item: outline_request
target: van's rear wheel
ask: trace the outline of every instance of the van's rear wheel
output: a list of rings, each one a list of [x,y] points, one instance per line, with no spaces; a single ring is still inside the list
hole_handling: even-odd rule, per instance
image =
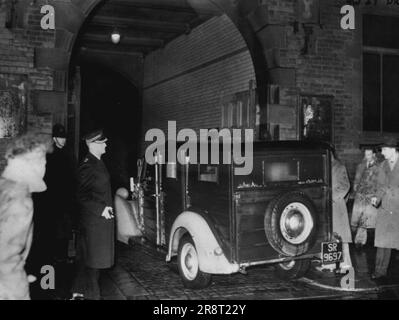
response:
[[[189,235],[186,235],[181,238],[179,245],[178,254],[178,267],[180,275],[182,279],[183,285],[187,288],[196,289],[200,289],[209,286],[211,279],[211,274],[203,273],[199,268],[199,259],[197,251],[194,243],[192,239]]]
[[[280,263],[275,265],[275,270],[277,275],[280,279],[289,280],[300,278],[304,276],[308,271],[310,267],[310,259],[302,259],[298,260],[291,260],[286,262]]]

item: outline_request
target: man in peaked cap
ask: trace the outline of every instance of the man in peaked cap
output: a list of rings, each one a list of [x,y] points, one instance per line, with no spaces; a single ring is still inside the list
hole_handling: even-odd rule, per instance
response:
[[[105,152],[107,139],[101,130],[95,130],[83,136],[89,151],[78,169],[77,180],[77,195],[80,214],[79,224],[80,230],[80,237],[81,267],[75,282],[73,290],[77,298],[78,294],[83,294],[85,299],[97,300],[101,298],[99,283],[100,270],[112,267],[114,263],[114,219],[112,207],[112,198],[110,180],[110,176],[106,167],[101,158]]]
[[[391,253],[391,249],[399,249],[399,161],[399,157],[397,140],[393,138],[386,138],[381,146],[383,155],[385,159],[380,166],[377,179],[378,187],[376,194],[371,200],[372,204],[378,208],[378,211],[375,230],[375,246],[377,247],[375,271],[372,276],[378,282],[386,282]]]

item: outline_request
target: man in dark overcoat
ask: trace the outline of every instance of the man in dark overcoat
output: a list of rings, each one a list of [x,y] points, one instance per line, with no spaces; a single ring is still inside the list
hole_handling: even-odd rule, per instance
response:
[[[101,299],[99,283],[100,270],[112,267],[114,263],[114,219],[112,207],[112,199],[110,177],[106,167],[100,157],[105,153],[107,139],[104,136],[101,130],[88,133],[84,138],[89,151],[78,169],[77,182],[77,195],[80,213],[79,223],[80,227],[80,245],[81,267],[75,282],[73,290],[75,294],[82,293],[85,299],[96,300]]]
[[[47,191],[33,195],[34,205],[35,209],[33,219],[35,226],[35,231],[33,237],[32,249],[28,258],[27,265],[27,269],[34,275],[39,278],[41,275],[41,268],[46,265],[51,265],[55,267],[57,276],[56,286],[56,290],[44,290],[38,281],[32,284],[31,291],[33,299],[51,299],[55,297],[54,295],[64,295],[65,277],[62,271],[64,269],[61,262],[66,262],[68,257],[68,243],[72,230],[72,217],[75,213],[74,206],[74,170],[73,161],[66,150],[67,134],[64,126],[58,123],[53,126],[52,139],[53,146],[52,152],[47,155],[46,164],[46,172],[44,177],[44,181],[47,186]]]
[[[54,251],[54,257],[57,260],[66,261],[68,257],[68,241],[71,235],[72,229],[72,222],[75,215],[75,183],[74,179],[75,173],[75,168],[73,160],[66,148],[66,131],[63,125],[59,124],[55,124],[53,128],[53,152],[47,155],[46,175],[44,179],[48,187],[47,196],[55,222],[53,226],[55,232]]]
[[[399,154],[397,148],[398,147],[396,139],[389,138],[382,144],[382,153],[386,159],[381,163],[377,178],[378,184],[378,190],[375,196],[371,200],[373,205],[377,206],[378,210],[375,233],[375,246],[377,247],[375,271],[372,278],[385,282],[390,261],[392,249],[399,249]]]

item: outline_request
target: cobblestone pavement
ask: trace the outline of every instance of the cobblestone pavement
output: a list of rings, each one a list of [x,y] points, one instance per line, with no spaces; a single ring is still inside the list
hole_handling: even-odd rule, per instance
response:
[[[368,276],[356,280],[356,291],[343,291],[339,286],[340,278],[332,274],[313,271],[307,277],[293,281],[283,281],[275,277],[273,267],[267,266],[248,268],[248,275],[238,274],[214,276],[210,287],[200,290],[191,290],[183,287],[178,272],[176,263],[165,263],[165,254],[151,247],[138,244],[128,246],[119,244],[117,254],[118,258],[115,267],[107,272],[102,278],[102,294],[105,300],[122,300],[163,299],[169,300],[180,299],[193,299],[204,300],[221,299],[225,300],[234,299],[246,300],[271,299],[399,299],[399,286],[394,284],[378,287],[372,281],[368,280]]]

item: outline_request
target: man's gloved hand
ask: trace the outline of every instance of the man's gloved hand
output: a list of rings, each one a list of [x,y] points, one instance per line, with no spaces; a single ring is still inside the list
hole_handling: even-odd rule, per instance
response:
[[[110,219],[114,218],[113,212],[113,208],[108,206],[103,210],[103,211],[102,215],[100,216],[102,216],[106,219]]]

